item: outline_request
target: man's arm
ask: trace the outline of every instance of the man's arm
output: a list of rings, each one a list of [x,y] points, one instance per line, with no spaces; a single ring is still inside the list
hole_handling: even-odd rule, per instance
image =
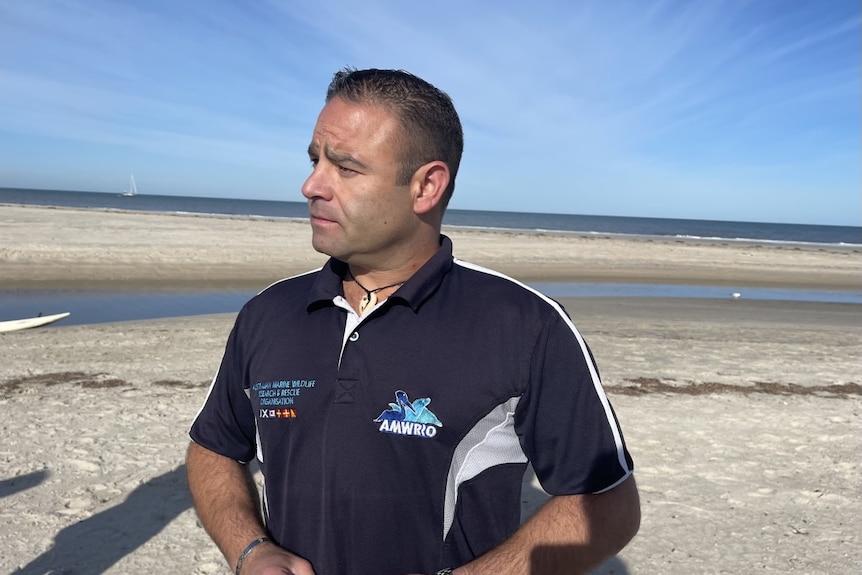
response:
[[[454,571],[454,575],[516,575],[585,574],[621,550],[637,533],[640,523],[640,506],[638,493],[633,475],[612,490],[599,494],[557,496],[552,498],[511,537],[495,549]]]
[[[203,526],[222,552],[231,568],[235,568],[240,555],[249,543],[267,534],[262,520],[258,495],[253,479],[246,466],[191,442],[187,455],[187,469],[189,486],[196,510]],[[301,575],[313,575],[313,570],[308,562],[268,542],[257,546],[248,554],[243,563],[241,575],[251,575],[257,573]]]

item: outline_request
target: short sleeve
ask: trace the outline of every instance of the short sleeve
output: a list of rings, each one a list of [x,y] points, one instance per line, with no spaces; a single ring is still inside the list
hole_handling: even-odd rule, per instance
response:
[[[248,395],[242,337],[242,323],[243,315],[241,311],[228,339],[220,366],[214,378],[204,403],[190,428],[190,436],[193,441],[214,452],[238,461],[246,463],[254,457],[256,450],[256,427],[253,409]]]
[[[615,414],[605,393],[590,352],[581,335],[559,307],[558,313],[551,316],[537,337],[531,362],[528,386],[517,408],[515,424],[522,445],[544,489],[554,495],[594,493],[612,488],[632,473],[633,465]]]

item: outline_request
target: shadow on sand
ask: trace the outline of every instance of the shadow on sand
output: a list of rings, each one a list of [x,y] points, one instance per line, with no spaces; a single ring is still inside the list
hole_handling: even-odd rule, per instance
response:
[[[131,492],[124,502],[63,529],[55,537],[54,545],[46,552],[14,573],[24,575],[73,573],[77,575],[99,575],[156,535],[169,523],[184,511],[192,507],[192,501],[187,486],[185,465],[180,465],[176,469],[147,481]]]
[[[0,480],[0,499],[10,496],[14,494],[37,486],[46,480],[50,474],[48,470],[43,469],[20,476],[8,479]]]

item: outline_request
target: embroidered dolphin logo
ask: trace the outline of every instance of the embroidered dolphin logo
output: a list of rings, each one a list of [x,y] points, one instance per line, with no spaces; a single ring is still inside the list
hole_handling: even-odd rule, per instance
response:
[[[421,398],[411,402],[406,392],[399,390],[395,393],[396,403],[389,403],[390,409],[385,410],[374,420],[375,422],[390,421],[399,421],[429,424],[442,427],[440,420],[427,407],[431,400],[430,398]]]

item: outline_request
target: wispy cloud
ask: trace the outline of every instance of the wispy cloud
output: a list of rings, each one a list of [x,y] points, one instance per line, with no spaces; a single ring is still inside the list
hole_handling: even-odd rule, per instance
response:
[[[246,173],[257,180],[255,191],[289,183],[297,189],[307,170],[303,153],[331,74],[343,65],[405,68],[439,85],[454,98],[465,125],[467,145],[455,207],[649,215],[708,217],[722,204],[737,205],[736,219],[768,219],[784,189],[814,189],[825,165],[832,171],[828,188],[799,203],[799,218],[825,203],[839,219],[858,206],[860,6],[847,2],[812,4],[762,1],[544,2],[531,4],[505,0],[490,7],[445,0],[432,6],[383,0],[307,3],[280,0],[240,3],[215,0],[204,4],[153,0],[142,4],[101,0],[32,1],[0,3],[0,150],[20,166],[63,164],[52,156],[52,142],[79,142],[82,160],[104,169],[98,155],[111,145],[180,192],[184,182],[199,182],[216,162],[222,172],[235,165],[231,186]],[[39,175],[20,169],[11,183],[39,185]],[[38,146],[15,146],[15,140],[44,140],[43,157],[33,158]],[[238,193],[214,180],[208,189],[225,196]],[[160,166],[166,156],[184,160],[167,171]],[[70,187],[97,187],[100,183],[70,182]],[[746,202],[727,200],[745,194]]]

